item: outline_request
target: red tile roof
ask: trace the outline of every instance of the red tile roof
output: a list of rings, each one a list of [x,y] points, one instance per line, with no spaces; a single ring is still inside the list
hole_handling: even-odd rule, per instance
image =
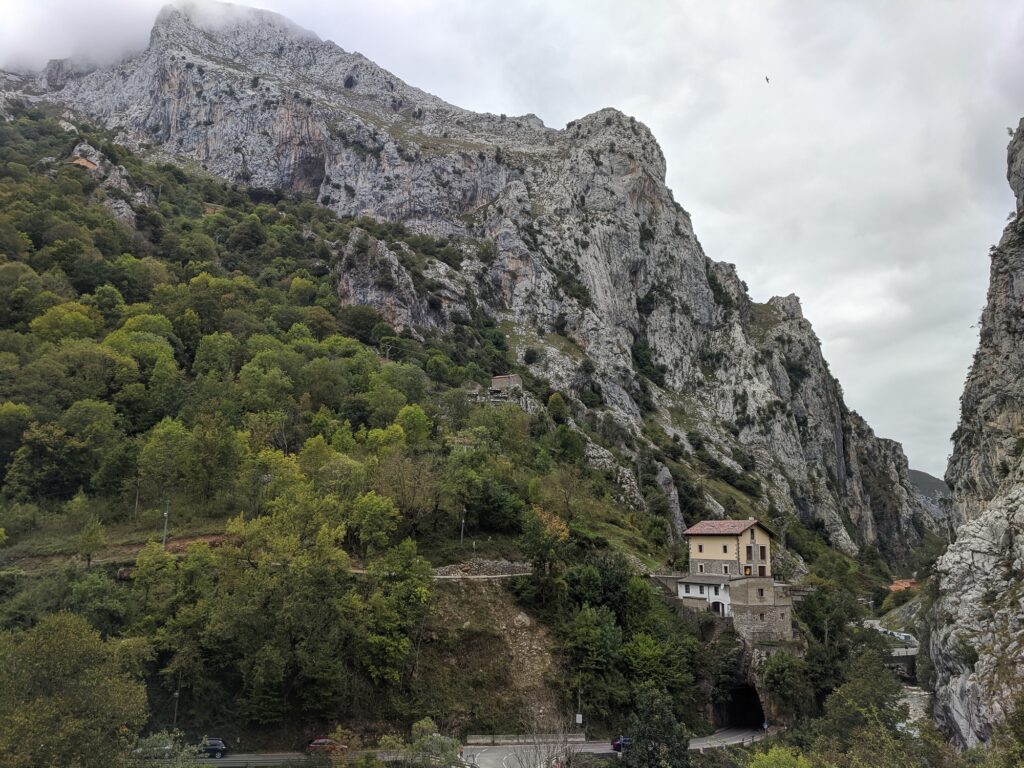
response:
[[[699,535],[738,535],[755,525],[759,525],[766,530],[769,530],[755,519],[739,520],[726,519],[722,520],[706,520],[699,522],[685,531],[684,535],[690,536]]]

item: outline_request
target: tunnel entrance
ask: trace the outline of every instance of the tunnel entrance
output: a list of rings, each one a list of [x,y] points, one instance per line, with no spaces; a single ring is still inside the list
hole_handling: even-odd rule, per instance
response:
[[[719,727],[750,728],[760,728],[765,720],[765,716],[755,687],[751,685],[741,685],[731,689],[727,700],[716,707],[716,715]]]

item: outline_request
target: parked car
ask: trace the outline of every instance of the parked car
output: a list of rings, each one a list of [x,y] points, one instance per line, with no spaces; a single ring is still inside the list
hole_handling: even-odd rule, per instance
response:
[[[204,741],[200,748],[200,752],[207,757],[211,757],[218,759],[224,756],[228,753],[228,749],[224,740],[216,737],[207,737]]]
[[[631,746],[631,737],[620,735],[611,742],[612,749],[617,752],[621,752]]]
[[[306,754],[323,754],[327,755],[340,754],[347,752],[350,747],[333,739],[325,737],[318,737],[310,741],[305,748]]]

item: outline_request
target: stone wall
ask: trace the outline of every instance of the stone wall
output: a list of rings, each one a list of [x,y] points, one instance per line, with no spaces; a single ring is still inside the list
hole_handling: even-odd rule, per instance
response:
[[[787,608],[774,606],[762,607],[740,606],[734,604],[732,608],[732,616],[736,632],[747,642],[753,644],[761,642],[779,642],[792,639],[791,610]]]
[[[727,560],[700,558],[691,558],[689,569],[690,574],[707,575],[726,575],[736,577],[740,572],[740,568],[737,560]],[[723,566],[728,566],[729,570],[727,574]],[[699,568],[700,564],[704,566],[703,571]]]
[[[792,639],[792,599],[784,588],[777,588],[771,578],[742,578],[730,582],[733,621],[736,632],[749,643],[786,641]]]

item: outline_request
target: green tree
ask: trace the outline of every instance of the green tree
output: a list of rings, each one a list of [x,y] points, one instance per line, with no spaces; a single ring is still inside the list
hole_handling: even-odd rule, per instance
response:
[[[745,768],[812,768],[811,762],[796,750],[780,746],[772,746],[768,752],[753,755],[747,764]]]
[[[316,296],[316,287],[312,280],[297,276],[293,278],[289,286],[289,298],[294,304],[303,305],[307,305],[312,303]]]
[[[359,543],[360,549],[365,555],[385,547],[396,527],[401,514],[389,498],[378,496],[375,492],[371,491],[356,497],[352,503],[349,515],[350,526]]]
[[[42,315],[32,320],[30,326],[32,332],[44,340],[56,342],[66,339],[83,339],[97,336],[103,325],[103,319],[98,310],[78,302],[68,302],[50,308]]]
[[[37,768],[41,766],[64,766],[68,768],[109,768],[123,762],[148,716],[145,688],[137,679],[136,654],[122,653],[129,648],[113,641],[104,642],[82,617],[64,613],[44,617],[34,628],[22,634],[0,633],[0,764],[12,768]]]
[[[404,405],[397,414],[395,422],[404,429],[407,445],[415,449],[423,446],[429,438],[432,427],[430,419],[418,404]]]
[[[554,421],[559,424],[564,424],[568,419],[570,414],[568,406],[563,396],[560,393],[556,392],[549,397],[547,405],[549,414]]]
[[[885,668],[881,654],[876,650],[870,649],[862,652],[851,660],[845,675],[845,681],[828,696],[825,703],[824,714],[818,724],[818,730],[824,737],[836,739],[842,748],[848,747],[858,739],[859,730],[871,723],[892,733],[896,733],[897,725],[907,718],[907,706],[900,703],[901,687],[894,674]]]
[[[22,440],[22,435],[32,419],[32,410],[28,405],[9,402],[2,402],[0,406],[0,473],[5,472]]]
[[[140,452],[138,466],[141,486],[151,499],[160,500],[183,484],[189,465],[192,447],[191,435],[181,422],[170,418],[165,418],[151,430]]]
[[[68,498],[85,483],[88,477],[88,468],[86,460],[90,447],[57,424],[32,423],[24,433],[22,444],[15,453],[6,476],[7,489],[16,497],[26,499],[34,497],[55,498]]]
[[[195,375],[214,374],[214,375],[231,377],[238,365],[241,354],[241,346],[237,339],[230,333],[213,333],[202,337],[199,341],[194,360],[192,370]]]
[[[90,567],[92,559],[96,553],[102,549],[105,544],[106,540],[104,529],[100,521],[95,518],[91,518],[83,527],[79,535],[76,548],[77,553],[86,560],[86,568]]]
[[[108,327],[116,325],[121,319],[125,311],[125,303],[122,295],[115,286],[107,284],[99,287],[92,293],[91,302],[99,311]]]
[[[193,495],[202,502],[208,502],[216,496],[230,496],[237,482],[239,470],[245,457],[247,450],[243,440],[222,414],[201,414],[191,432],[188,454],[186,479]]]
[[[676,718],[671,697],[654,681],[643,683],[636,695],[633,714],[630,719],[631,744],[623,753],[623,763],[626,768],[687,768],[689,761],[688,745],[689,737],[684,726]]]
[[[522,543],[524,551],[531,559],[536,574],[550,575],[555,564],[560,558],[562,550],[569,537],[569,529],[562,519],[539,506],[534,506],[526,518]]]
[[[813,689],[810,683],[807,665],[803,659],[783,651],[774,652],[768,659],[763,670],[763,687],[777,704],[783,717],[791,720],[808,713],[809,707],[813,705]]]

